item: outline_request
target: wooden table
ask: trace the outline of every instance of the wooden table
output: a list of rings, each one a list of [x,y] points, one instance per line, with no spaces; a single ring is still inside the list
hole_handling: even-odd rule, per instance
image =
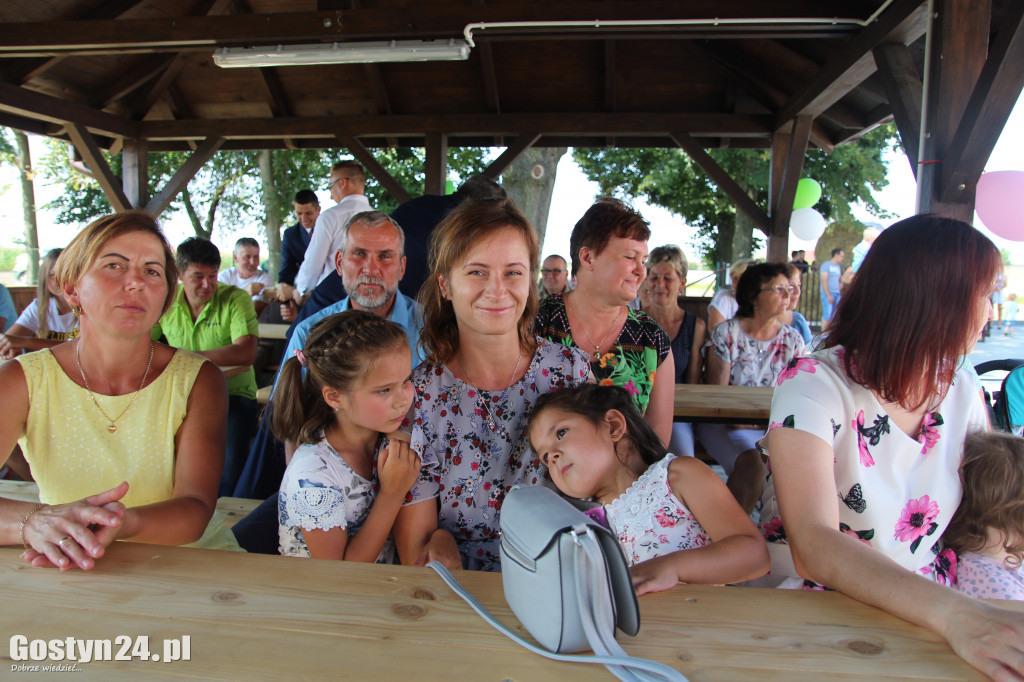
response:
[[[263,501],[254,499],[227,497],[220,497],[217,502],[217,509],[224,520],[224,525],[230,528],[259,505]],[[39,498],[38,485],[33,482],[0,480],[0,497],[23,501],[37,502]]]
[[[287,330],[290,326],[289,324],[265,323],[258,323],[258,334],[261,339],[285,339]]]
[[[162,652],[164,639],[191,637],[191,660],[167,663],[140,660],[84,663],[76,680],[200,679],[515,680],[597,681],[614,679],[601,667],[553,662],[524,650],[487,625],[429,569],[230,553],[117,542],[92,572],[32,569],[19,560],[20,548],[0,548],[0,581],[4,596],[0,640],[5,648],[14,634],[33,639],[112,639],[118,636],[148,636],[151,653]],[[723,680],[948,680],[981,679],[935,635],[836,593],[679,585],[668,592],[641,597],[641,633],[636,637],[619,636],[627,652],[661,661],[680,669],[693,682]],[[518,625],[504,601],[499,574],[461,572],[458,578],[503,623]],[[4,667],[11,663],[4,648]]]
[[[768,424],[773,393],[774,389],[770,387],[758,387],[680,384],[675,387],[674,408],[675,421],[753,424]]]

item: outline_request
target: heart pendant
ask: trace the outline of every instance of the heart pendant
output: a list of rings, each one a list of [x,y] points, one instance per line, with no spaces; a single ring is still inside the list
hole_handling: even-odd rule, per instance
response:
[[[112,424],[109,424],[107,428],[108,428],[108,432],[113,433],[111,434],[116,433],[117,429],[116,425]]]

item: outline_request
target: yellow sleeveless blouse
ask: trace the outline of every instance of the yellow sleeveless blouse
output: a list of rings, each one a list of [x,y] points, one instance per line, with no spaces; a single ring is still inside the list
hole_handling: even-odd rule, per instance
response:
[[[121,501],[129,508],[171,499],[174,485],[175,436],[185,417],[189,394],[205,358],[179,348],[163,372],[140,392],[138,400],[117,422],[117,431],[111,434],[107,428],[109,421],[100,413],[86,389],[71,380],[48,349],[17,356],[27,380],[30,406],[25,430],[19,442],[39,487],[41,501],[52,505],[71,502],[117,486],[123,481],[129,481],[129,491]],[[233,537],[216,514],[197,546],[238,549]],[[92,393],[108,415],[118,415],[130,403],[132,395],[109,396]]]

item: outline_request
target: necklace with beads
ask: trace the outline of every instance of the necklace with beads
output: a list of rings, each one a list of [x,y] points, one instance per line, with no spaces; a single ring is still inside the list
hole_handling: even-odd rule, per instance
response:
[[[107,427],[108,432],[112,434],[116,433],[117,429],[116,422],[121,419],[136,402],[146,382],[151,366],[154,354],[154,345],[152,341],[150,343],[150,351],[146,369],[138,390],[136,390],[128,404],[116,418],[111,418],[102,407],[91,390],[89,383],[81,363],[80,356],[81,337],[79,337],[76,346],[76,363],[80,371],[81,376],[91,399],[95,406],[109,423]]]

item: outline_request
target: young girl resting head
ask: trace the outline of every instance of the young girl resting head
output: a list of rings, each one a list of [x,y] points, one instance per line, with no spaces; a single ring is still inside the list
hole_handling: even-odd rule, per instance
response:
[[[963,488],[963,498],[943,537],[944,544],[958,555],[957,588],[968,595],[979,598],[1024,600],[1024,572],[1020,571],[1024,544],[1024,439],[1009,434],[979,432],[967,436],[959,472]]]
[[[627,391],[619,387],[585,384],[540,396],[532,414],[528,431],[530,441],[558,489],[570,497],[594,500],[602,504],[607,525],[615,532],[628,560],[637,594],[666,590],[680,582],[711,584],[736,583],[765,575],[770,563],[763,539],[719,477],[699,460],[667,454],[658,436],[637,412]],[[650,467],[638,477],[628,463],[641,461]]]
[[[326,318],[314,327],[303,349],[285,363],[278,383],[272,426],[276,438],[300,443],[282,479],[279,503],[279,534],[281,555],[391,563],[395,551],[389,536],[396,516],[420,470],[419,458],[409,449],[407,441],[396,437],[375,457],[382,438],[399,427],[413,400],[413,388],[410,381],[411,352],[405,332],[397,324],[367,312],[350,310]]]

